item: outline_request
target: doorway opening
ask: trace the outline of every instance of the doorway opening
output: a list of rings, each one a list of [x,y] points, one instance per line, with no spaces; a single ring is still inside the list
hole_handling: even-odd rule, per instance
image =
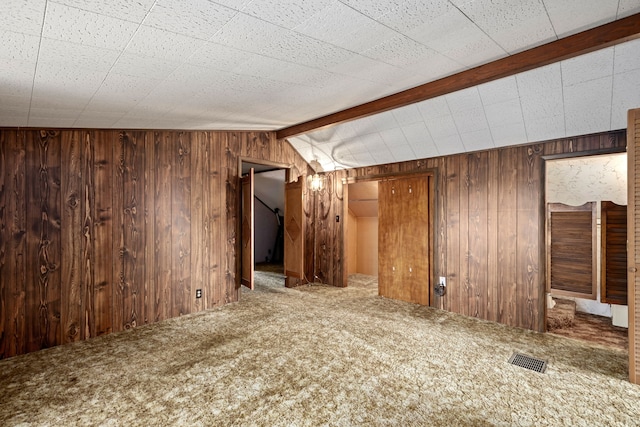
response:
[[[348,283],[354,283],[378,287],[378,202],[378,181],[361,181],[348,184],[347,198],[348,202],[346,216],[346,234],[347,262],[345,267],[347,271]]]
[[[241,283],[252,290],[255,285],[284,287],[284,236],[285,185],[289,169],[280,165],[271,163],[265,164],[252,161],[241,160],[242,193],[241,214],[241,243],[242,247],[241,268]],[[251,180],[250,184],[246,183]]]
[[[623,349],[628,349],[628,319],[626,269],[626,247],[627,157],[625,152],[550,159],[545,160],[546,249],[547,261],[546,330],[551,333],[590,341]]]

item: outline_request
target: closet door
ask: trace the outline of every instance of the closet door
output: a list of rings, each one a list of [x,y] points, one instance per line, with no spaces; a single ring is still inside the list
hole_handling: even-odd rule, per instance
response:
[[[596,299],[597,291],[597,261],[596,244],[597,240],[596,227],[596,202],[589,202],[577,207],[556,203],[548,203],[547,208],[547,232],[548,246],[547,250],[548,262],[547,269],[549,290],[552,294],[591,299]]]
[[[378,206],[379,223],[378,272],[379,294],[386,297],[425,305],[429,305],[429,298],[431,279],[429,244],[430,240],[429,181],[429,176],[403,178],[380,182]]]
[[[601,206],[601,301],[605,303],[627,305],[627,205],[619,205],[609,201],[602,201]]]

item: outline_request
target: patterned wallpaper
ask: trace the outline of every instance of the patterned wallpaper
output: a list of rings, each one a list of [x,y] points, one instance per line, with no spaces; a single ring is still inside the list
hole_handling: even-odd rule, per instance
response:
[[[597,201],[608,200],[623,205],[627,205],[627,172],[626,153],[617,153],[619,154],[603,155],[553,160],[546,162],[546,201],[563,203],[571,205],[578,206],[590,201]]]

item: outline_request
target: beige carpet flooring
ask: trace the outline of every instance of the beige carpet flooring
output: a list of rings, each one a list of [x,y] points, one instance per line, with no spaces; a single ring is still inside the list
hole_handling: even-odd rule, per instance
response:
[[[376,281],[366,276],[353,276],[347,289],[318,286],[285,289],[278,273],[259,273],[260,284],[254,292],[242,291],[242,302],[116,334],[0,361],[0,426],[182,426],[548,426],[640,426],[640,386],[627,383],[627,352],[549,334],[539,334],[376,296]],[[548,368],[544,374],[508,364],[513,351],[548,360]]]

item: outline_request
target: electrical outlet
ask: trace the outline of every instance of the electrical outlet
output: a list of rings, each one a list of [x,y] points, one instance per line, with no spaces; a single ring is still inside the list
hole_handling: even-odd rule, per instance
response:
[[[439,284],[441,284],[446,287],[446,278],[447,277],[441,276],[439,278]]]
[[[201,298],[202,296],[202,289],[196,289],[195,295],[197,299]]]

